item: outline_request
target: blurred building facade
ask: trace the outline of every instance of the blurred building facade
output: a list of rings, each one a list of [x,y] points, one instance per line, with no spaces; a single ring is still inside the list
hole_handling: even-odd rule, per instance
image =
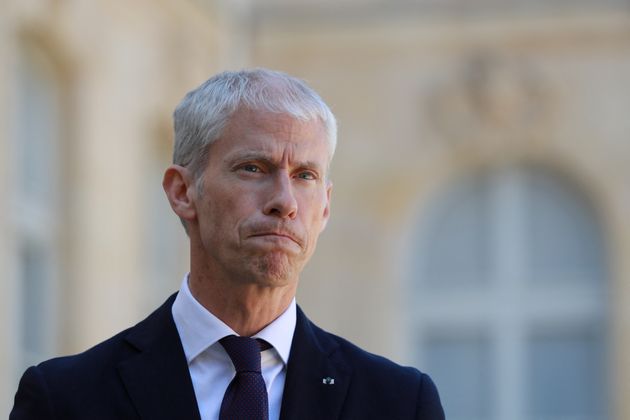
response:
[[[5,175],[0,181],[0,274],[3,278],[0,368],[0,405],[8,413],[20,373],[30,364],[55,355],[78,352],[141,319],[178,287],[187,265],[186,239],[161,192],[161,175],[170,158],[172,136],[170,114],[185,92],[220,70],[254,66],[272,67],[304,78],[329,102],[340,122],[340,142],[333,166],[333,217],[302,280],[298,300],[314,321],[370,350],[429,372],[439,385],[449,420],[630,419],[630,331],[630,238],[630,119],[625,115],[630,107],[630,4],[621,0],[535,2],[358,0],[335,1],[150,1],[5,0],[0,25],[0,161]]]

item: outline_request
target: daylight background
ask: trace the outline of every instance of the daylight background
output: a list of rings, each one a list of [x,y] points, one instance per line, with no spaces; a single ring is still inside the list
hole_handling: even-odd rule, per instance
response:
[[[630,2],[626,0],[222,0],[0,0],[0,314],[0,412],[8,413],[20,374],[30,364],[57,355],[79,352],[140,320],[178,288],[187,266],[186,238],[161,191],[161,176],[170,159],[172,136],[171,112],[185,93],[218,71],[253,66],[271,67],[304,78],[324,97],[340,120],[339,147],[333,166],[334,191],[331,221],[302,280],[298,301],[318,324],[372,351],[428,372],[438,385],[449,420],[630,420],[630,183]]]

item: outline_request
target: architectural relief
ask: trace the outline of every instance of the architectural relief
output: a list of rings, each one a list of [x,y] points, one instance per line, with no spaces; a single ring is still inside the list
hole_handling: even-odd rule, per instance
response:
[[[458,142],[470,141],[471,139],[508,141],[533,135],[549,122],[550,92],[545,87],[539,72],[535,71],[530,63],[514,58],[484,53],[477,53],[467,58],[448,82],[437,86],[427,103],[427,114],[439,135],[448,140]]]

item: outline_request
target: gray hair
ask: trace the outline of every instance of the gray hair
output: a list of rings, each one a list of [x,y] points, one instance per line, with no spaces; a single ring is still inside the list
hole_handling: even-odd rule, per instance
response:
[[[303,81],[281,72],[264,69],[223,72],[211,78],[194,90],[187,94],[174,111],[175,140],[173,158],[173,163],[190,169],[194,177],[199,180],[207,162],[210,145],[220,137],[229,119],[240,107],[289,115],[301,121],[319,120],[324,126],[329,144],[330,158],[333,156],[337,139],[337,125],[335,117],[320,96]]]

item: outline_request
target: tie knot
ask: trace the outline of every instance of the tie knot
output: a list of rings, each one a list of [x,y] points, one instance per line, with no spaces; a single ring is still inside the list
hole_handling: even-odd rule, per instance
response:
[[[261,348],[258,340],[248,337],[242,337],[231,335],[220,340],[221,345],[223,346],[230,358],[237,372],[261,372]]]

